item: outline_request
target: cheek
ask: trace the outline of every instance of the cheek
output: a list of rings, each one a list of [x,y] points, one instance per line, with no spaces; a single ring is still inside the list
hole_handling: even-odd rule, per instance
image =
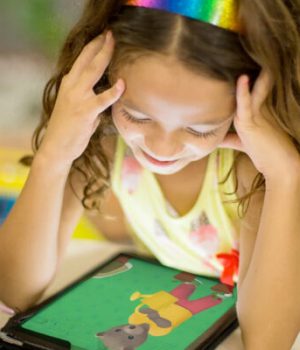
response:
[[[112,113],[112,118],[113,122],[119,133],[126,133],[128,129],[128,127],[124,121],[122,117],[119,116]]]
[[[192,149],[194,153],[201,154],[208,154],[215,150],[224,139],[228,131],[229,127],[227,127],[223,129],[219,131],[218,131],[216,136],[209,137],[207,138],[200,138],[202,137],[197,138],[189,139],[191,140],[187,143],[188,148]]]
[[[229,130],[229,127],[227,127],[223,128],[218,132],[217,136],[215,136],[213,140],[214,148],[217,148],[224,140],[224,139],[226,136]]]
[[[223,128],[222,129],[220,132],[218,139],[219,142],[222,142],[229,132],[232,132],[230,131],[231,125],[231,123],[228,124],[228,125]]]

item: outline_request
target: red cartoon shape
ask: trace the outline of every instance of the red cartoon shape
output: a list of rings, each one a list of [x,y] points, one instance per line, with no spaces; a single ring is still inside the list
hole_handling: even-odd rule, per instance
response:
[[[209,256],[213,256],[217,251],[219,246],[219,242],[218,231],[214,226],[210,224],[207,217],[205,213],[202,213],[199,219],[198,223],[194,223],[192,232],[190,232],[190,238],[194,245],[200,248]]]
[[[232,249],[230,253],[220,253],[215,256],[220,260],[224,268],[220,279],[222,283],[232,286],[234,285],[234,281],[233,279],[236,274],[237,276],[239,265],[239,253],[236,249]]]
[[[131,156],[128,156],[124,158],[122,166],[121,178],[125,189],[130,193],[132,193],[137,189],[141,171],[142,171],[142,167],[141,166],[135,158]]]

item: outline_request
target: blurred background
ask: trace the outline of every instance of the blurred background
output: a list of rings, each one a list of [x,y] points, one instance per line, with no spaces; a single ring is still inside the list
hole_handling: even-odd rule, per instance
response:
[[[78,19],[85,1],[81,0],[25,0],[0,1],[0,21],[1,25],[0,48],[0,128],[0,147],[19,148],[25,148],[30,149],[31,135],[38,122],[41,109],[41,101],[43,89],[47,81],[50,77],[57,58],[58,52],[69,30]]]
[[[42,96],[45,85],[52,75],[54,70],[60,49],[69,31],[77,21],[81,13],[86,0],[10,0],[8,1],[0,1],[0,21],[1,25],[0,46],[0,187],[0,225],[6,217],[21,190],[28,175],[29,169],[19,163],[20,158],[31,153],[31,140],[33,132],[39,121],[42,107]],[[75,234],[87,236],[93,238],[97,236],[93,228],[87,230],[87,224],[84,225],[84,230],[80,228],[81,221]]]

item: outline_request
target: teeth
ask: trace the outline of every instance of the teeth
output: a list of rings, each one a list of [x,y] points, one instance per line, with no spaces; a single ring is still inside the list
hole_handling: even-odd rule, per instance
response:
[[[159,162],[173,162],[177,160],[161,160],[154,157],[153,157],[147,153],[145,151],[144,153],[145,155]]]

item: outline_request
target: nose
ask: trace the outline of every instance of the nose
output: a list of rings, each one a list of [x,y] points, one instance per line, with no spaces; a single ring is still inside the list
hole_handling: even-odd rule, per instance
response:
[[[182,153],[184,146],[183,142],[182,142],[180,133],[178,130],[168,131],[164,130],[161,128],[154,128],[149,134],[145,135],[145,145],[152,156],[162,161],[167,160],[173,160]]]

